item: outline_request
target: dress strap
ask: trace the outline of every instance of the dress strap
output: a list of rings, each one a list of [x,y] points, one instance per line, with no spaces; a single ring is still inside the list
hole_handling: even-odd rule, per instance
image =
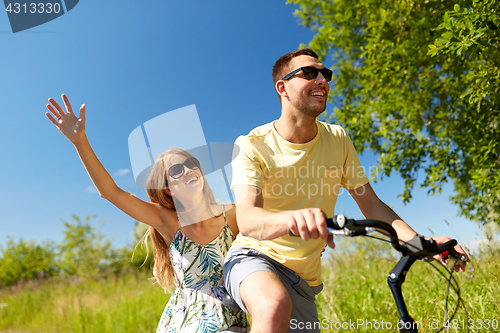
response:
[[[180,220],[179,215],[176,216],[178,217],[177,221],[178,219],[178,229],[180,232],[181,228],[181,224]],[[177,214],[177,212],[175,213]]]
[[[181,255],[181,256],[184,255],[184,249],[186,238],[184,234],[182,233],[181,228],[180,219],[178,215],[178,228],[176,234],[175,233],[176,237],[179,235],[181,236],[182,241],[180,249]]]

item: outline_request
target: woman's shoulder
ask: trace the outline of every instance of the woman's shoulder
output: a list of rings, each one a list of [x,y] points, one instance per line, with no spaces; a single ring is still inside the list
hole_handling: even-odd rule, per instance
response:
[[[228,225],[231,229],[232,230],[234,235],[236,235],[239,231],[236,220],[236,206],[233,204],[225,204],[221,206],[223,206],[225,218]]]
[[[222,206],[224,214],[225,214],[227,220],[228,216],[230,216],[234,217],[235,220],[236,214],[235,210],[236,211],[235,207],[237,207],[233,204],[223,204]]]
[[[162,206],[158,204],[157,207],[159,211],[161,222],[159,225],[153,227],[158,230],[165,240],[167,244],[170,244],[176,233],[179,228],[178,216],[175,210],[169,209]]]

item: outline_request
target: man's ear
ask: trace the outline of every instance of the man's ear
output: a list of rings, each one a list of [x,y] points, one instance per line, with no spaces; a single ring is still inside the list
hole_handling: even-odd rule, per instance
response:
[[[275,88],[278,94],[283,97],[288,98],[288,95],[286,90],[285,83],[283,80],[278,80],[276,83]]]

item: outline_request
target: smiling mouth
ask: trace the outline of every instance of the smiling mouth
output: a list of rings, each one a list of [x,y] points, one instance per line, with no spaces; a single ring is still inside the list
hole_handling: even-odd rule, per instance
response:
[[[199,177],[195,176],[191,178],[184,184],[188,185],[197,181],[199,179],[197,178]]]
[[[325,93],[324,95],[324,92],[318,91],[311,93],[311,96],[318,97],[324,97]]]

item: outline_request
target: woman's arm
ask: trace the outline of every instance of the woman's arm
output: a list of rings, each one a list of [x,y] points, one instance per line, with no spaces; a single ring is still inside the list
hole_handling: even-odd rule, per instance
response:
[[[175,211],[165,208],[158,204],[144,201],[118,187],[112,178],[100,162],[94,152],[85,134],[85,126],[86,104],[81,105],[79,118],[73,113],[72,108],[67,97],[63,93],[62,98],[67,111],[65,111],[54,99],[50,98],[47,107],[51,113],[46,112],[46,115],[53,124],[73,143],[82,162],[87,172],[98,191],[100,196],[108,200],[125,213],[134,219],[147,224],[159,230],[162,234],[172,236],[177,228],[177,216]]]

